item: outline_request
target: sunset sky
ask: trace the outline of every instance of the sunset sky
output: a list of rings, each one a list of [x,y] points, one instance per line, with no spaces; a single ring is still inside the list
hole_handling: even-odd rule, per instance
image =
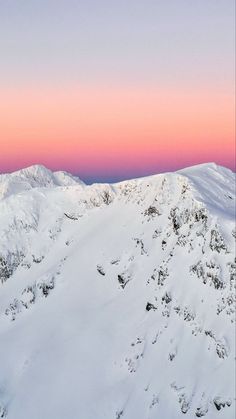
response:
[[[234,170],[234,0],[53,0],[0,0],[0,172],[8,172],[33,164],[43,164],[50,168],[67,170],[87,181],[111,181],[166,171],[212,160]]]

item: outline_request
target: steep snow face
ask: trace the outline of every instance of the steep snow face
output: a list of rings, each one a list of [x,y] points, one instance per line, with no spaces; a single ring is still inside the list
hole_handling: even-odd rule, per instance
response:
[[[172,419],[200,417],[234,419],[234,407],[235,268],[235,181],[233,172],[212,164],[186,169],[180,172],[158,175],[111,185],[85,185],[66,174],[53,174],[46,169],[38,168],[40,175],[32,180],[32,168],[19,177],[27,180],[27,188],[17,187],[0,200],[0,417],[11,419],[124,419]],[[15,179],[19,174],[6,175]]]

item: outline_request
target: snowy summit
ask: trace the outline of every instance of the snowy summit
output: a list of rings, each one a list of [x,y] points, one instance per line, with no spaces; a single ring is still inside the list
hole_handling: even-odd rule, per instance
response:
[[[112,184],[85,185],[80,179],[64,172],[52,172],[42,166],[33,166],[14,173],[0,175],[0,418],[13,419],[176,419],[201,417],[208,419],[233,419],[235,410],[234,358],[235,326],[235,178],[231,170],[209,163],[174,172]]]

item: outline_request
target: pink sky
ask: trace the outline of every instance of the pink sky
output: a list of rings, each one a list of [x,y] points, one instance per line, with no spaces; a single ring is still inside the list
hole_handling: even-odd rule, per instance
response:
[[[37,163],[43,164],[53,169],[64,169],[85,177],[118,176],[122,177],[168,170],[203,162],[212,161],[233,168],[234,164],[234,96],[222,89],[193,88],[184,90],[172,87],[166,88],[134,86],[76,86],[42,87],[34,87],[24,86],[12,89],[1,88],[0,115],[0,137],[1,143],[0,168],[1,172],[14,170],[21,167]]]

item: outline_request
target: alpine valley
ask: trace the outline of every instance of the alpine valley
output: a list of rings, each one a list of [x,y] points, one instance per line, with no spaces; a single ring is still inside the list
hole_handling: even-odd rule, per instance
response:
[[[9,174],[0,174],[0,418],[15,419],[180,419],[184,418],[233,419],[235,411],[235,261],[235,175],[229,169],[210,163],[192,167],[173,173],[161,174],[114,184],[85,185],[80,179],[65,172],[52,172],[42,166],[34,166]]]

